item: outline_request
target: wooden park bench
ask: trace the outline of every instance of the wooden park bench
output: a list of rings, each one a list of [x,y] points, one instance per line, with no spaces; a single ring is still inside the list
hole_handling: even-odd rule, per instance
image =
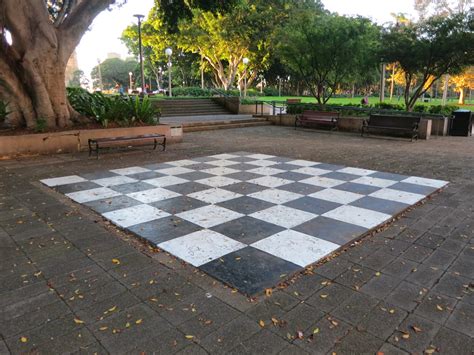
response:
[[[421,118],[420,117],[405,115],[407,116],[397,115],[371,114],[369,118],[363,121],[363,125],[362,127],[361,134],[363,137],[365,133],[369,134],[369,132],[374,130],[378,132],[383,131],[393,131],[399,133],[405,133],[411,136],[411,142],[414,138],[418,139],[418,134],[419,126]]]
[[[308,110],[296,117],[295,124],[295,130],[299,124],[300,128],[305,125],[312,124],[316,124],[324,126],[329,126],[332,130],[336,130],[338,127],[338,120],[340,116],[340,112],[329,112]]]
[[[299,104],[301,103],[301,99],[287,99],[286,102],[288,104]]]
[[[124,146],[122,145],[131,146],[129,145],[138,146],[153,145],[153,150],[156,150],[157,146],[159,145],[163,147],[163,152],[166,148],[166,136],[161,134],[144,134],[146,135],[127,136],[104,138],[97,138],[88,140],[89,152],[89,158],[94,151],[98,160],[100,148],[111,147]]]

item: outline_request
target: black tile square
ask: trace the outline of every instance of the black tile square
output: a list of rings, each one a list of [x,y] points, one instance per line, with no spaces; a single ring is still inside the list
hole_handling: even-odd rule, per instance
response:
[[[190,160],[203,163],[219,160],[219,159],[214,157],[204,156],[205,157],[201,157],[191,158]]]
[[[148,172],[144,172],[135,174],[127,175],[129,177],[138,180],[143,180],[152,179],[164,176],[166,175],[154,171],[150,171]]]
[[[186,167],[184,168],[195,170],[200,170],[211,169],[217,167],[214,165],[208,164],[201,162],[203,163],[198,163],[190,165],[183,166]],[[183,174],[180,174],[180,178],[182,176]]]
[[[294,264],[251,247],[248,247],[224,256],[201,266],[200,269],[209,274],[213,277],[250,296],[263,291],[263,290],[274,286],[301,268]]]
[[[186,196],[177,197],[152,203],[149,204],[154,207],[169,213],[172,214],[176,214],[187,211],[199,208],[208,205],[208,204],[202,201]]]
[[[180,178],[191,181],[193,181],[214,177],[215,175],[210,174],[202,172],[203,171],[195,171],[193,172],[186,173],[184,174],[180,174],[179,177]]]
[[[408,183],[399,182],[399,183],[393,185],[388,188],[392,189],[413,193],[425,195],[429,195],[434,192],[438,190],[437,188],[433,187],[414,184]]]
[[[322,163],[312,166],[315,168],[326,170],[337,171],[335,170],[340,170],[345,168],[345,166],[332,164]]]
[[[343,173],[341,172],[333,171],[333,172],[321,175],[321,176],[333,179],[344,181],[351,181],[360,178],[360,176],[352,174]]]
[[[138,201],[127,196],[117,196],[115,197],[98,200],[85,203],[84,204],[92,209],[97,212],[102,214],[108,212],[135,206],[143,203]]]
[[[135,183],[130,183],[112,186],[108,187],[111,189],[120,193],[125,194],[143,191],[153,189],[157,187],[150,184],[143,182],[137,182]]]
[[[335,189],[366,195],[367,195],[377,191],[381,189],[380,187],[373,186],[355,183],[351,182],[349,182],[333,187],[333,189]]]
[[[296,183],[292,183],[278,187],[278,189],[296,193],[307,195],[323,190],[325,188],[321,187],[312,185],[298,182],[294,182]]]
[[[243,171],[249,170],[257,168],[259,168],[259,166],[245,163],[238,163],[238,164],[226,166],[228,168],[230,168]]]
[[[382,172],[377,172],[369,175],[368,176],[377,178],[391,180],[396,181],[400,181],[405,179],[409,177],[409,176],[402,175],[398,174]]]
[[[386,200],[368,196],[365,197],[350,203],[350,205],[367,209],[388,214],[394,215],[399,213],[408,208],[410,205],[394,201]]]
[[[202,229],[201,227],[175,216],[169,216],[160,219],[132,226],[127,229],[133,233],[157,245],[157,244],[176,238],[195,232]]]
[[[225,208],[244,214],[251,214],[258,211],[272,207],[274,204],[258,199],[247,196],[243,196],[241,197],[219,203],[218,205]]]
[[[230,174],[227,174],[226,177],[239,180],[242,181],[246,181],[254,179],[261,178],[262,176],[263,175],[247,172],[249,171],[241,171],[243,172],[238,172]]]
[[[326,240],[339,245],[344,245],[368,231],[367,229],[362,227],[320,216],[291,229],[322,239]]]
[[[64,194],[81,191],[104,187],[90,181],[85,181],[87,182],[73,183],[74,184],[61,185],[54,188],[59,192]]]
[[[143,167],[147,169],[154,170],[166,169],[175,167],[175,166],[170,164],[164,163],[157,163],[155,164],[151,164],[143,166]]]
[[[294,165],[290,163],[279,163],[274,165],[273,165],[270,167],[277,169],[285,170],[289,171],[299,169],[302,167],[298,165]]]
[[[255,161],[256,159],[251,158],[244,156],[238,156],[240,157],[230,158],[229,158],[225,160],[234,161],[240,163],[244,163],[252,161]]]
[[[282,173],[280,173],[272,176],[279,178],[285,179],[287,180],[298,181],[313,177],[311,176],[313,175],[304,174],[291,171],[287,171]],[[274,166],[270,167],[273,168],[273,167]]]
[[[285,230],[282,227],[253,218],[253,217],[246,216],[211,228],[213,230],[219,233],[245,244],[251,244],[265,238]]]
[[[275,156],[275,157],[270,158],[265,160],[271,161],[279,163],[286,163],[295,160],[295,159],[284,157]]]
[[[96,171],[96,172],[80,174],[80,176],[88,180],[94,180],[112,177],[119,176],[121,175],[108,171]]]
[[[290,207],[315,214],[320,215],[341,206],[341,204],[336,203],[306,196],[295,200],[291,201],[284,204],[286,206]]]
[[[250,194],[268,189],[267,187],[250,183],[244,182],[239,182],[241,183],[237,183],[221,187],[221,189],[224,189],[233,192],[245,195],[249,195]]]
[[[210,187],[206,185],[194,182],[189,182],[185,183],[169,186],[164,187],[165,189],[178,193],[185,195],[200,191],[209,189]]]

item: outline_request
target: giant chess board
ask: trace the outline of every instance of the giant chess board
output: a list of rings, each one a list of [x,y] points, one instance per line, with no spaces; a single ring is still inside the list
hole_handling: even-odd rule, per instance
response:
[[[59,191],[78,203],[88,206],[116,225],[146,240],[160,248],[248,295],[253,295],[282,281],[282,276],[289,276],[355,240],[446,185],[445,181],[382,172],[269,155],[237,152],[143,166],[136,166],[94,173],[46,179],[41,182]]]

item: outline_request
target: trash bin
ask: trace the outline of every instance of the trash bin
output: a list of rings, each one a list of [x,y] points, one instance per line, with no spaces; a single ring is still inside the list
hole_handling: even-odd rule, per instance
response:
[[[472,112],[468,110],[461,109],[453,112],[453,116],[451,120],[449,134],[452,136],[468,136],[472,135]]]

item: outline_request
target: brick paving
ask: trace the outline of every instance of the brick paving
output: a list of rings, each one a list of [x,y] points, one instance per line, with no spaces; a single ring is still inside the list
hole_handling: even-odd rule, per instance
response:
[[[416,353],[471,354],[474,347],[474,203],[474,138],[441,138],[413,143],[398,140],[362,139],[353,135],[300,130],[278,127],[261,127],[186,134],[184,143],[170,146],[166,153],[138,151],[106,153],[99,161],[87,159],[86,154],[39,157],[0,162],[0,353],[20,353],[36,351],[40,353],[200,353],[365,354],[397,354]],[[384,230],[367,238],[324,264],[310,269],[270,295],[251,300],[164,253],[150,250],[146,245],[103,221],[98,215],[39,184],[40,179],[132,166],[163,162],[245,149],[247,151],[445,180],[452,182],[444,191],[406,214]]]

